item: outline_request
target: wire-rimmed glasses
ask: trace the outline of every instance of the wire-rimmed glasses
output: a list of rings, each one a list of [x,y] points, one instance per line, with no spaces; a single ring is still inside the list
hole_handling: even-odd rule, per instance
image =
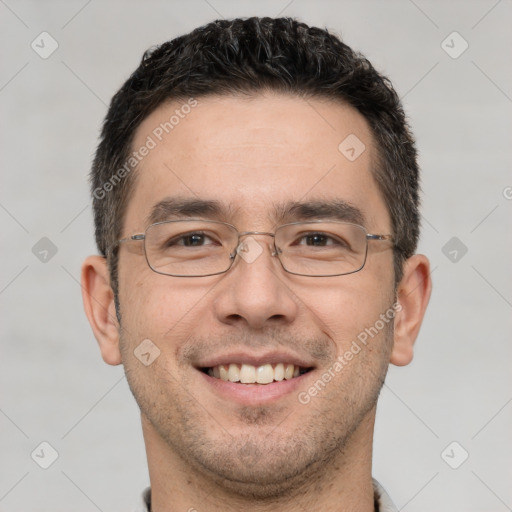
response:
[[[140,233],[121,239],[117,243],[125,243],[131,241],[143,241],[145,254],[148,265],[156,273],[177,277],[204,277],[225,273],[232,267],[237,255],[243,253],[252,245],[252,250],[259,246],[262,253],[262,245],[247,244],[248,236],[269,236],[274,239],[270,245],[272,255],[278,258],[283,269],[289,273],[302,276],[321,277],[339,276],[359,272],[364,266],[367,258],[368,241],[393,241],[392,235],[368,234],[363,226],[347,222],[324,220],[290,223],[279,226],[274,233],[266,232],[239,232],[233,225],[218,221],[198,219],[162,221],[148,226],[144,233]]]

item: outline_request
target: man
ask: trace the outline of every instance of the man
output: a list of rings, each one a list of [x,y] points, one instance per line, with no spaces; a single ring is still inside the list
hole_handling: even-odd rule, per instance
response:
[[[397,96],[387,79],[376,72],[369,62],[328,32],[288,19],[254,18],[216,21],[146,53],[140,65],[111,101],[93,167],[92,180],[97,242],[101,255],[86,258],[82,273],[84,307],[106,363],[124,365],[127,380],[140,408],[152,488],[145,490],[140,510],[255,511],[351,511],[396,510],[384,491],[371,475],[372,441],[377,399],[389,364],[408,365],[430,294],[429,263],[425,256],[414,254],[419,234],[418,173],[414,143]]]

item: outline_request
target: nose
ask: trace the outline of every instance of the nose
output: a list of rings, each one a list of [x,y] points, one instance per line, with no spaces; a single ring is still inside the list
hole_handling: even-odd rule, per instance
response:
[[[254,329],[261,329],[269,325],[286,324],[292,323],[297,316],[298,304],[292,291],[286,284],[287,277],[278,260],[275,256],[273,240],[267,237],[271,233],[251,232],[242,234],[243,238],[239,244],[233,266],[216,288],[218,294],[214,302],[215,315],[220,322],[232,325],[239,324],[244,324]]]

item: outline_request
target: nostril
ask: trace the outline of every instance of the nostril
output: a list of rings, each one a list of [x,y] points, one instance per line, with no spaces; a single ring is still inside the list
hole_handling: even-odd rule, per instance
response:
[[[232,314],[226,317],[226,319],[233,321],[238,322],[241,320],[243,320],[243,318],[241,315],[237,314]]]

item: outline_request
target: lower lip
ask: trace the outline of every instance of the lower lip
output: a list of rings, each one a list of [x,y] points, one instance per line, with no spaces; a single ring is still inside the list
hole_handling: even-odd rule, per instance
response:
[[[304,387],[304,381],[314,370],[310,370],[309,372],[289,380],[278,381],[267,384],[247,384],[235,383],[210,376],[203,372],[199,371],[207,384],[212,388],[214,392],[223,398],[231,401],[235,401],[245,405],[260,405],[266,403],[271,403],[291,394],[300,387]]]

